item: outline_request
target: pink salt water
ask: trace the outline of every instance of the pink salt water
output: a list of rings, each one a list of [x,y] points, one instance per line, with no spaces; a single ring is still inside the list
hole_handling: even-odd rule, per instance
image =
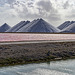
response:
[[[75,40],[75,34],[40,34],[26,33],[0,33],[0,42],[9,41],[27,41],[40,40]]]

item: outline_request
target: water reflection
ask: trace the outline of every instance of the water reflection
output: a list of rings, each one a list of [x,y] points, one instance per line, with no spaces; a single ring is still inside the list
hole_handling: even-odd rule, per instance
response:
[[[18,66],[20,65],[7,67],[0,68],[0,75],[75,75],[75,66],[74,68],[75,64],[75,59],[71,59],[73,60],[67,60],[57,61],[53,61],[45,63],[34,64],[22,65]]]

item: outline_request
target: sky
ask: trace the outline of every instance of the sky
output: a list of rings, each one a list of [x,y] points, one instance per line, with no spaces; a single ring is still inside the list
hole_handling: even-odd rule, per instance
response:
[[[42,18],[46,21],[50,23],[52,25],[56,27],[63,23],[63,22],[68,21],[75,21],[75,0],[0,0],[0,26],[5,23],[10,24],[8,25],[13,26],[15,25],[21,21],[25,21],[27,20],[31,21],[38,18]]]

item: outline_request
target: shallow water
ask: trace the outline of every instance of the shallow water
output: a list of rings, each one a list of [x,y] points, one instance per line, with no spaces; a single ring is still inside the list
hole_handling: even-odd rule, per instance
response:
[[[67,60],[57,61],[53,61],[46,63],[33,64],[21,65],[14,66],[4,67],[0,68],[0,75],[75,75],[75,59],[70,59],[72,60]]]
[[[24,41],[37,40],[75,40],[75,34],[35,34],[31,33],[33,34],[29,33],[0,33],[0,42],[1,42],[5,41],[3,42],[7,41]]]

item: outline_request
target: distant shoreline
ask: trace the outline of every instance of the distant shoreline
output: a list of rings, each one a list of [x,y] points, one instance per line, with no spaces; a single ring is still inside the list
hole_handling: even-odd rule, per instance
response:
[[[0,45],[4,45],[17,44],[32,44],[36,43],[34,44],[39,43],[37,44],[42,43],[50,43],[55,42],[53,43],[62,42],[75,42],[75,40],[70,39],[66,40],[67,39],[64,39],[60,40],[29,40],[17,41],[0,41]]]
[[[7,45],[0,45],[0,66],[5,66],[16,65],[23,64],[34,63],[43,62],[50,61],[59,60],[66,59],[75,58],[75,41],[73,42],[50,42],[46,43],[48,42],[42,43],[32,43],[28,44],[30,43],[26,44],[28,43],[24,44],[14,44],[12,45],[13,44]]]

